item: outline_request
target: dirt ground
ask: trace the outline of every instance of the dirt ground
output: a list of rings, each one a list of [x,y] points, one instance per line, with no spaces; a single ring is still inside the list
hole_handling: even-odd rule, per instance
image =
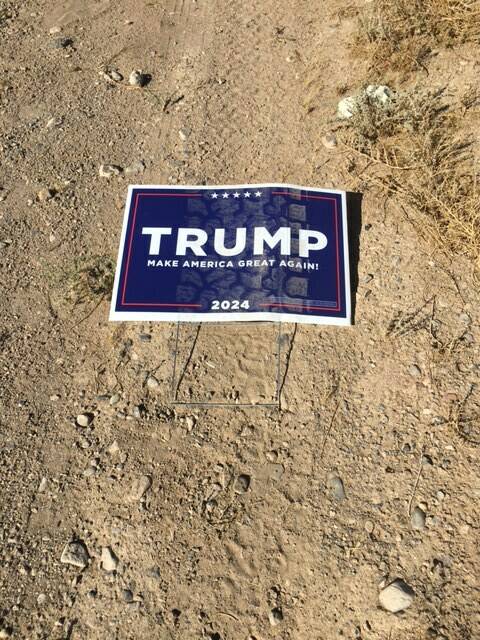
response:
[[[320,138],[334,126],[338,97],[355,91],[366,75],[365,61],[353,55],[351,45],[364,2],[287,0],[0,0],[0,356],[1,370],[0,439],[0,639],[158,639],[264,640],[268,639],[465,640],[480,638],[479,578],[478,449],[479,298],[472,266],[460,258],[449,263],[420,238],[395,205],[372,190],[363,192],[355,324],[350,328],[282,325],[282,408],[199,409],[171,404],[173,324],[109,324],[107,298],[72,307],[63,292],[76,263],[100,255],[116,257],[127,184],[210,184],[280,182],[344,189],[354,187],[346,150],[325,148]],[[177,392],[186,401],[209,393],[228,400],[266,401],[274,389],[276,336],[271,326],[249,327],[204,328]],[[447,86],[452,93],[478,77],[478,51],[467,46],[439,52],[427,71],[420,70],[412,81]],[[398,614],[387,611],[378,602],[381,589],[399,577],[415,591],[411,606]],[[127,77],[136,68],[152,76],[146,88],[130,88]],[[107,179],[98,174],[102,162],[131,170]],[[181,329],[181,357],[194,338],[194,327]],[[104,73],[116,69],[125,80],[110,81]],[[66,547],[78,566],[61,561]]]

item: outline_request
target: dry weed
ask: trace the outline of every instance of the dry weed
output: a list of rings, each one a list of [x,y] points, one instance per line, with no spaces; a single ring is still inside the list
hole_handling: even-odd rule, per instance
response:
[[[391,102],[383,106],[366,96],[358,102],[357,111],[340,133],[340,138],[346,147],[365,158],[367,180],[383,189],[390,195],[394,195],[410,220],[422,235],[432,237],[449,254],[461,254],[473,259],[480,267],[480,212],[477,182],[477,168],[470,141],[457,135],[457,120],[461,110],[453,108],[447,102],[443,91],[430,92],[414,90],[397,94]]]
[[[368,48],[371,66],[381,73],[388,68],[398,71],[408,72],[425,66],[425,61],[437,46],[450,46],[471,41],[478,41],[480,34],[480,0],[394,0],[374,0],[369,11],[360,18],[360,28],[357,44],[362,48]]]
[[[115,264],[111,257],[104,256],[94,256],[87,262],[76,267],[66,278],[66,299],[75,306],[93,302],[99,302],[111,296],[114,278]]]

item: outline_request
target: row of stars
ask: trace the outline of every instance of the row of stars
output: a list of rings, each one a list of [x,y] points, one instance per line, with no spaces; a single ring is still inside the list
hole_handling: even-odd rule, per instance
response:
[[[211,194],[211,199],[217,199],[220,197],[223,199],[228,199],[231,195],[235,199],[240,198],[243,194],[243,198],[250,198],[252,195],[256,197],[261,197],[263,192],[257,191],[253,193],[246,191],[242,194],[238,192],[231,193],[225,192],[222,194],[215,192]]]

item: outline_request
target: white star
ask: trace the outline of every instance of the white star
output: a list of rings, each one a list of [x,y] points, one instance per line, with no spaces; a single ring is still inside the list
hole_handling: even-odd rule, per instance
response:
[[[215,192],[212,194],[211,195],[212,199],[216,199],[218,198],[218,194]]]
[[[240,197],[240,193],[237,192],[236,191],[233,195],[234,198],[238,198]]]
[[[247,191],[248,192],[244,192],[244,198],[250,198],[251,194],[251,193]]]
[[[262,193],[263,192],[257,191],[256,191],[254,195],[257,197],[261,197]]]
[[[225,199],[228,199],[229,195],[227,192],[224,192],[222,197]]]

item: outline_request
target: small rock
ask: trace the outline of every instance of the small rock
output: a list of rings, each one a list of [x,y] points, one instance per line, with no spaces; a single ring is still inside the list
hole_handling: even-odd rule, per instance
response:
[[[241,474],[237,479],[235,485],[235,491],[237,494],[241,494],[247,492],[249,488],[251,479],[249,475],[245,474]]]
[[[133,601],[133,594],[131,590],[129,589],[123,589],[122,594],[123,600],[127,603],[132,603]]]
[[[116,440],[112,442],[112,444],[108,447],[107,452],[111,455],[115,455],[119,453],[120,452],[120,448],[117,441]]]
[[[364,92],[362,94],[355,96],[349,96],[340,100],[337,106],[337,117],[340,119],[349,119],[355,115],[363,101],[367,98],[376,103],[380,106],[384,106],[390,102],[391,102],[393,94],[390,88],[385,85],[368,85]]]
[[[111,178],[111,177],[120,175],[123,171],[121,167],[111,164],[101,164],[99,168],[99,173],[100,177]]]
[[[461,313],[459,316],[459,318],[460,322],[461,322],[467,326],[469,326],[471,323],[471,317],[466,313]]]
[[[275,626],[282,622],[283,620],[283,613],[281,608],[279,607],[274,607],[269,613],[269,619],[271,626]]]
[[[63,37],[60,37],[56,38],[50,42],[50,47],[53,49],[64,49],[72,45],[73,44],[73,40],[71,38],[62,36]]]
[[[151,342],[152,336],[149,334],[148,334],[143,333],[139,335],[139,338],[141,342]]]
[[[411,515],[411,523],[413,529],[422,530],[425,526],[426,518],[426,514],[421,508],[417,506],[413,511]]]
[[[379,595],[379,602],[383,608],[390,612],[395,613],[405,610],[413,603],[414,593],[410,586],[400,579],[397,579],[382,590]]]
[[[153,390],[158,389],[159,385],[159,381],[153,376],[149,376],[147,379],[146,384],[149,389]]]
[[[337,136],[332,132],[330,132],[326,134],[321,138],[321,141],[323,145],[326,149],[333,149],[338,146],[337,145]]]
[[[393,95],[391,90],[388,86],[384,85],[368,85],[365,91],[365,95],[369,97],[381,105],[385,105],[391,101]]]
[[[346,495],[343,482],[341,478],[335,475],[333,475],[328,478],[327,485],[335,499],[340,501],[345,499]]]
[[[145,475],[137,479],[134,483],[132,487],[131,496],[132,500],[137,501],[141,500],[142,498],[151,487],[152,485],[152,477]]]
[[[352,117],[355,113],[357,109],[358,102],[357,98],[353,96],[349,96],[340,100],[337,106],[337,117],[340,119],[348,119]]]
[[[46,489],[48,482],[47,478],[46,477],[42,477],[40,482],[39,484],[38,491],[39,493],[43,493]]]
[[[109,402],[109,404],[112,406],[116,405],[120,400],[121,398],[122,397],[118,394],[114,394],[110,397]]]
[[[72,541],[67,543],[61,555],[60,562],[64,564],[67,564],[81,568],[85,568],[88,564],[89,556],[86,546],[82,541]]]
[[[135,174],[143,174],[145,170],[146,167],[144,162],[140,160],[134,162],[125,168],[125,173],[130,175]]]
[[[414,364],[412,364],[408,369],[408,373],[413,377],[417,377],[421,376],[422,373],[420,368],[418,365]]]
[[[107,76],[116,82],[120,82],[123,80],[123,76],[121,73],[114,69],[107,71]]]
[[[101,565],[104,571],[108,572],[112,572],[116,570],[118,566],[119,562],[118,557],[114,553],[110,547],[103,547],[101,554]]]
[[[37,599],[37,603],[40,607],[41,606],[46,603],[47,597],[45,594],[42,593],[38,595]]]
[[[76,421],[77,425],[83,427],[87,427],[92,423],[93,419],[93,415],[90,413],[85,413],[83,414],[79,414],[76,419]]]
[[[148,81],[148,80],[147,76],[140,71],[139,70],[136,70],[132,71],[129,77],[129,83],[131,86],[142,87],[146,85]]]
[[[182,141],[186,141],[188,138],[189,132],[185,129],[180,129],[179,132],[179,136]]]
[[[51,199],[55,196],[55,191],[49,188],[43,188],[37,193],[37,197],[40,202],[45,202]]]
[[[5,627],[1,627],[3,628],[0,628],[0,639],[4,639],[9,638],[12,636],[12,632],[10,628]]]
[[[62,30],[63,29],[59,26],[54,26],[49,29],[49,33],[50,35],[54,35],[60,33]]]

